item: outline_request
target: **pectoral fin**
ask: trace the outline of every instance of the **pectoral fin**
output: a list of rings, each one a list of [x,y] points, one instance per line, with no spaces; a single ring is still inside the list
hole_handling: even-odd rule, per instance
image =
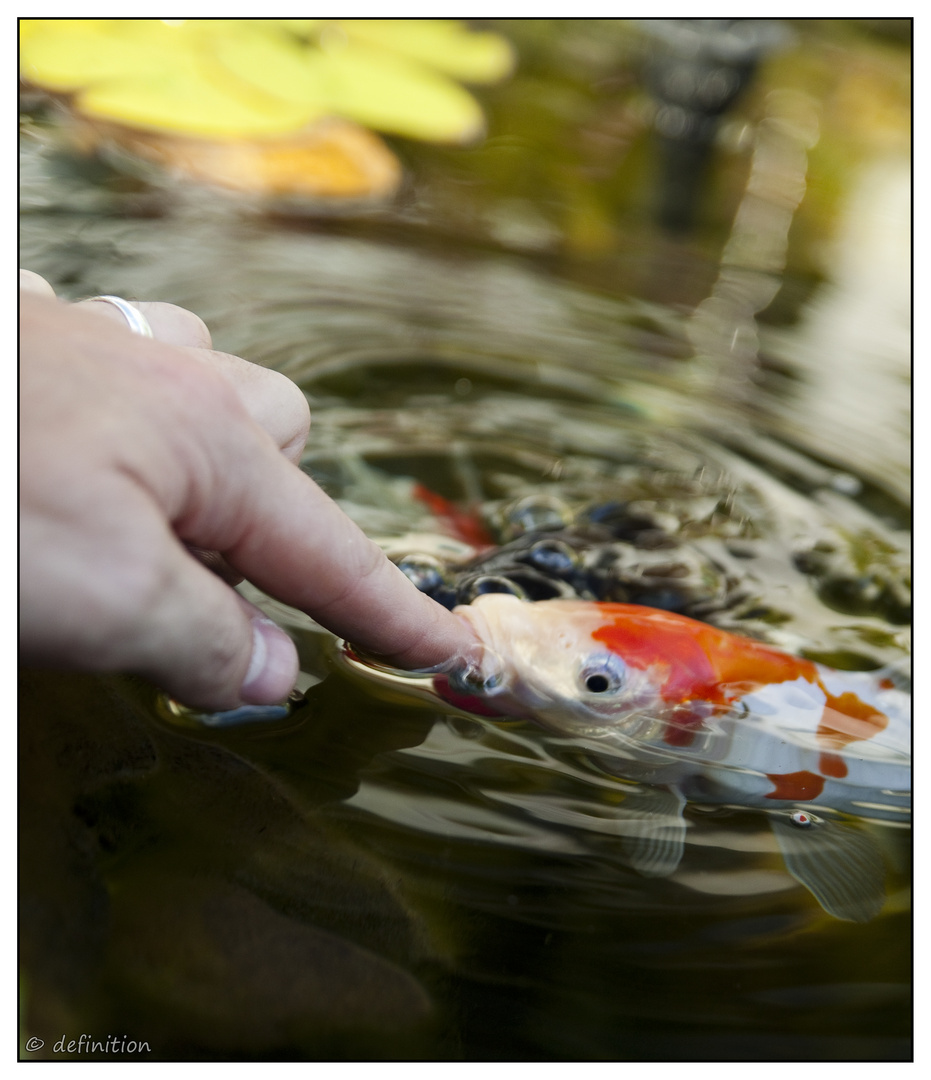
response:
[[[485,796],[498,802],[518,807],[538,820],[581,830],[585,833],[607,835],[618,839],[628,865],[644,876],[657,877],[669,876],[677,869],[683,855],[687,825],[681,814],[686,801],[678,792],[665,788],[644,788],[628,796],[620,805],[541,792],[522,794],[484,791]]]
[[[882,858],[873,838],[853,824],[835,821],[814,822],[810,827],[800,828],[788,817],[771,815],[770,823],[789,873],[812,893],[827,913],[839,919],[865,923],[877,915],[885,902],[885,870]]]
[[[667,877],[676,871],[683,857],[687,826],[682,813],[687,800],[677,791],[667,788],[652,788],[636,801],[636,812],[626,820],[621,845],[631,867],[646,877]]]

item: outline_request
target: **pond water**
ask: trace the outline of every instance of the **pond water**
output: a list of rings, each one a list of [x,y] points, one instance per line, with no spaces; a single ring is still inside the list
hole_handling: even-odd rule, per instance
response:
[[[21,264],[47,276],[65,297],[110,293],[182,303],[206,319],[217,347],[284,371],[306,391],[315,417],[303,465],[371,534],[386,541],[437,526],[409,491],[412,477],[485,524],[497,544],[508,540],[509,508],[528,496],[557,498],[569,511],[632,499],[680,530],[684,551],[714,551],[733,582],[711,620],[844,669],[900,665],[909,658],[910,402],[908,44],[897,25],[801,24],[761,69],[739,108],[725,118],[692,229],[669,233],[654,221],[658,168],[647,100],[632,73],[643,36],[635,27],[574,21],[506,24],[521,61],[512,81],[485,94],[490,138],[469,151],[401,145],[411,180],[391,207],[273,207],[208,191],[117,157],[84,158],[69,150],[59,112],[39,98],[29,99],[23,138]],[[732,806],[688,808],[685,857],[670,878],[638,875],[598,816],[624,794],[572,744],[524,723],[471,719],[355,679],[333,662],[332,642],[310,619],[244,587],[299,642],[305,703],[284,722],[226,730],[179,726],[140,681],[23,673],[21,859],[24,1032],[46,1041],[84,1032],[149,1042],[151,1059],[782,1060],[901,1060],[911,1057],[910,829],[871,824],[887,865],[887,900],[879,917],[861,924],[832,919],[788,873],[761,815]]]

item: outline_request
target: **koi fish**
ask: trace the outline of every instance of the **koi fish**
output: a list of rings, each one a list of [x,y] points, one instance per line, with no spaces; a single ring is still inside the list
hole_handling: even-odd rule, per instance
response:
[[[626,844],[631,864],[646,875],[661,876],[674,873],[683,855],[687,824],[682,813],[688,801],[754,808],[765,811],[789,872],[815,896],[825,910],[839,918],[865,922],[877,914],[885,900],[885,870],[878,846],[863,822],[910,823],[910,695],[877,673],[840,672],[679,614],[635,605],[556,599],[530,603],[508,594],[486,594],[454,610],[473,627],[484,649],[481,661],[463,670],[433,674],[432,693],[457,709],[482,715],[526,717],[559,734],[583,738],[609,773],[648,784],[666,795],[649,800],[650,809]]]
[[[424,539],[454,541],[453,555],[456,562],[475,557],[494,543],[472,498],[455,502],[433,490],[411,476],[394,474],[371,464],[363,455],[345,449],[333,457],[322,460],[305,458],[305,468],[335,499],[342,509],[382,546],[403,551],[405,538],[402,533],[407,530],[406,542],[416,551]]]
[[[490,546],[493,541],[488,531],[476,513],[464,510],[454,503],[416,481],[411,486],[411,496],[429,511],[437,521],[444,532],[454,539],[473,546],[477,550]]]

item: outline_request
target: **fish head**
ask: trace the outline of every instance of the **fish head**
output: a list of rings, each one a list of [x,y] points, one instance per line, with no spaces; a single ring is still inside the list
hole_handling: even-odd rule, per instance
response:
[[[441,679],[435,683],[439,695],[455,704],[461,704],[456,695],[463,694],[484,702],[490,713],[531,718],[562,734],[598,736],[612,731],[638,734],[634,730],[659,702],[659,687],[651,670],[629,664],[624,657],[592,636],[605,622],[597,603],[567,599],[527,602],[509,594],[493,593],[478,596],[471,604],[454,608],[454,612],[469,623],[483,647],[480,661],[466,670],[452,673],[445,688]]]

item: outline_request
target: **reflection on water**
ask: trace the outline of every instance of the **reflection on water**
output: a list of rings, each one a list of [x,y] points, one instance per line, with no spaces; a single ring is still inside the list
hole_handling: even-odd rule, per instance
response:
[[[906,501],[910,490],[909,450],[911,425],[909,404],[911,320],[909,263],[901,255],[911,240],[911,162],[905,155],[885,157],[857,172],[835,239],[826,256],[834,278],[805,307],[797,325],[776,337],[772,347],[778,355],[790,357],[804,373],[805,392],[791,402],[781,402],[774,407],[781,430],[799,444],[821,454],[826,447],[834,460],[848,460],[856,471],[877,481]]]
[[[722,173],[733,198],[725,227],[676,242],[655,232],[633,197],[593,171],[599,135],[613,131],[630,191],[642,132],[633,91],[609,100],[570,80],[581,67],[615,75],[620,55],[570,26],[559,45],[564,82],[542,75],[537,26],[527,25],[525,73],[490,102],[493,117],[535,112],[526,100],[560,103],[556,150],[533,143],[533,126],[469,152],[413,155],[422,187],[407,205],[362,218],[269,215],[146,175],[131,177],[63,154],[54,129],[39,124],[24,142],[22,264],[47,275],[67,296],[112,292],[184,303],[211,325],[217,346],[283,370],[306,389],[315,417],[304,465],[371,533],[384,540],[438,530],[429,508],[409,498],[411,476],[480,520],[497,544],[509,539],[499,511],[525,495],[550,496],[574,514],[592,502],[636,501],[674,534],[687,567],[722,566],[714,621],[840,666],[860,669],[900,663],[909,655],[907,171],[895,154],[854,171],[833,233],[818,219],[795,238],[815,174],[814,129],[759,110],[755,157],[741,150]],[[155,708],[153,689],[129,681],[28,675],[23,692],[23,954],[28,1033],[126,1031],[167,1057],[713,1059],[904,1058],[909,1056],[910,907],[909,831],[872,825],[888,868],[887,902],[880,916],[863,926],[831,919],[789,875],[761,815],[727,806],[689,807],[682,865],[666,879],[638,874],[624,853],[625,810],[655,790],[594,769],[580,748],[528,726],[449,716],[432,704],[358,685],[331,663],[330,642],[306,616],[259,597],[299,644],[307,702],[282,725],[196,732],[170,725]],[[564,143],[583,103],[590,107],[582,143]],[[811,268],[819,229],[833,238],[816,273]],[[817,153],[832,133],[826,92]],[[775,111],[810,99],[762,96]],[[536,166],[546,198],[524,189]],[[517,98],[535,79],[541,98]],[[757,219],[768,198],[780,211]]]
[[[696,307],[690,319],[689,336],[695,348],[698,371],[710,369],[712,382],[705,392],[717,398],[738,396],[746,402],[751,398],[759,361],[759,333],[755,317],[771,304],[780,289],[786,265],[790,227],[806,189],[807,151],[817,143],[819,134],[816,103],[804,95],[790,92],[774,93],[767,100],[765,116],[758,125],[746,187],[721,256],[719,274],[709,296]]]

